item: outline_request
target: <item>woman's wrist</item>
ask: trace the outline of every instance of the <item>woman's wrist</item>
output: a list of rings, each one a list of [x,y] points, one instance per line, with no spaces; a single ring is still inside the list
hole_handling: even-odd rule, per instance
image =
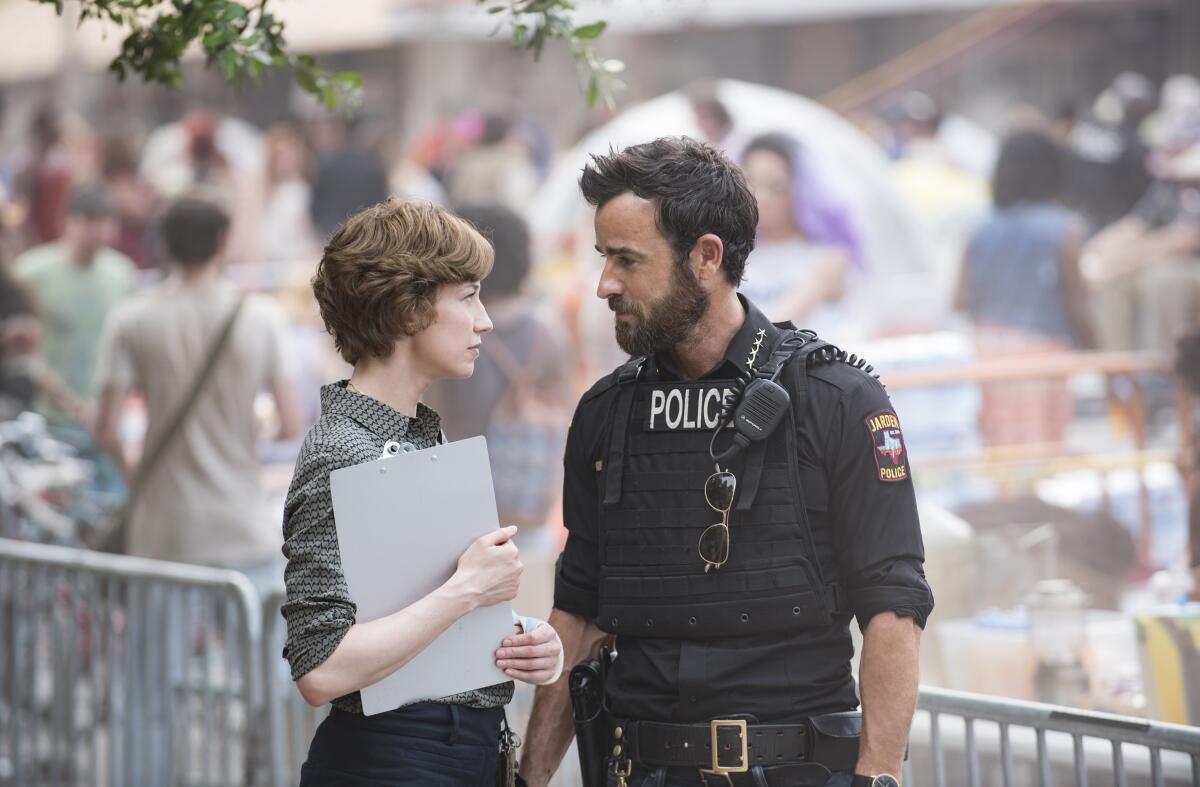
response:
[[[434,595],[451,604],[457,612],[457,616],[460,617],[476,609],[479,605],[480,594],[473,592],[459,574],[455,574],[435,592]]]

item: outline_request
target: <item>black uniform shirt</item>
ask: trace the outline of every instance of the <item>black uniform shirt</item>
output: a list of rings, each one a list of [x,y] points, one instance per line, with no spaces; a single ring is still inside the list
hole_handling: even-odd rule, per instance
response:
[[[898,424],[883,386],[868,373],[839,361],[810,367],[807,418],[796,425],[802,487],[823,576],[838,580],[861,627],[882,610],[913,618],[922,628],[934,602],[922,570],[924,554],[911,477]],[[609,678],[609,698],[614,715],[622,718],[682,722],[704,721],[736,714],[752,714],[762,722],[795,721],[814,714],[852,709],[858,705],[849,661],[852,655],[848,613],[835,616],[832,625],[794,633],[683,640],[620,636],[617,647],[619,654]],[[600,559],[598,462],[604,459],[618,391],[613,372],[580,400],[569,432],[565,457],[564,522],[570,533],[557,570],[554,607],[593,620],[597,618]],[[762,313],[742,298],[748,315],[719,364],[702,379],[730,379],[743,372],[757,333],[766,330],[771,344],[778,333]],[[648,360],[659,380],[677,380],[668,352]],[[736,525],[730,534],[734,551],[738,540]]]

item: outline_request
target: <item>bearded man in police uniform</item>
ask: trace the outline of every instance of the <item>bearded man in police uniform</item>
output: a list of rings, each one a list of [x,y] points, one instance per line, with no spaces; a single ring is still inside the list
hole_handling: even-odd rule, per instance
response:
[[[743,174],[713,147],[685,138],[666,138],[594,158],[581,175],[582,193],[595,208],[596,248],[605,260],[597,291],[615,313],[616,340],[634,358],[587,391],[578,404],[566,446],[564,517],[569,536],[558,565],[551,625],[560,633],[568,665],[587,658],[614,638],[617,655],[607,673],[607,704],[611,717],[608,785],[696,785],[893,785],[902,768],[916,698],[919,639],[934,600],[923,573],[923,545],[900,423],[881,384],[862,364],[810,334],[774,324],[737,292],[755,238],[758,210]],[[573,731],[566,678],[537,691],[520,773],[532,787],[545,787],[570,744]],[[750,397],[752,381],[772,378],[788,394],[748,413],[735,408]],[[864,636],[857,694],[851,663],[850,619],[856,618]],[[744,427],[770,429],[766,439],[734,441]]]

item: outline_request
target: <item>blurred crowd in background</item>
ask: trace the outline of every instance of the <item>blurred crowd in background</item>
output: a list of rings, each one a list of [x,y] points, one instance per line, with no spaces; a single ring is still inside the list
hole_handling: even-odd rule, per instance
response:
[[[469,383],[440,385],[428,394],[451,439],[488,435],[503,522],[528,525],[521,538],[544,562],[528,574],[534,614],[548,609],[551,562],[563,535],[558,508],[561,449],[574,402],[593,380],[620,362],[607,305],[593,296],[600,262],[576,179],[587,154],[668,134],[690,134],[717,146],[743,167],[760,203],[759,237],[741,290],[774,320],[790,320],[870,360],[892,388],[913,458],[941,620],[1012,607],[1020,580],[1066,575],[1088,591],[1093,607],[1129,610],[1129,597],[1174,602],[1186,593],[1199,553],[1188,554],[1188,456],[1195,434],[1181,390],[1196,392],[1200,332],[1200,80],[1189,74],[1149,77],[1116,64],[1101,90],[1066,92],[1053,102],[1003,98],[984,121],[911,86],[882,94],[865,109],[843,114],[790,90],[722,79],[691,80],[664,95],[589,114],[585,129],[566,140],[515,101],[488,99],[391,128],[366,106],[356,115],[325,114],[298,100],[291,115],[265,126],[201,103],[156,125],[130,116],[97,120],[60,102],[0,98],[0,450],[4,487],[36,491],[4,498],[3,535],[86,546],[127,493],[126,469],[147,440],[147,422],[169,405],[154,399],[199,368],[221,311],[170,294],[199,275],[164,243],[163,211],[204,191],[228,218],[222,245],[202,260],[228,286],[254,295],[259,327],[233,337],[245,371],[221,385],[246,390],[202,417],[214,444],[233,434],[250,458],[213,445],[176,449],[150,483],[172,484],[153,527],[208,536],[135,539],[124,546],[131,554],[216,565],[278,564],[279,511],[300,436],[317,415],[319,385],[348,375],[319,320],[308,284],[326,238],[349,214],[391,196],[449,204],[493,240],[497,263],[482,292],[495,326]],[[237,553],[213,548],[209,499],[236,500],[226,525],[249,545]],[[1078,376],[1022,374],[1040,359],[1093,351],[1131,354],[1078,363]],[[1143,713],[1126,666],[1116,665],[1103,707]],[[1031,555],[1044,525],[1053,525],[1057,565],[1041,576]],[[960,688],[978,688],[946,663],[941,677]],[[206,237],[203,216],[179,232]],[[241,500],[249,478],[263,506]],[[981,363],[994,363],[995,374],[970,378]]]

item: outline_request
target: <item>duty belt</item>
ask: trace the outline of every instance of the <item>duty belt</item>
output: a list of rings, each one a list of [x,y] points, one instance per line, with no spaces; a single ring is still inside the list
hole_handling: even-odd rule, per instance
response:
[[[724,776],[745,772],[754,766],[772,767],[800,763],[815,763],[833,772],[853,770],[857,762],[859,738],[857,714],[830,714],[797,724],[760,724],[740,719],[718,719],[705,724],[674,724],[644,721],[626,722],[624,736],[630,745],[630,756],[641,765],[655,767],[694,767],[700,770],[707,784],[734,783]]]

